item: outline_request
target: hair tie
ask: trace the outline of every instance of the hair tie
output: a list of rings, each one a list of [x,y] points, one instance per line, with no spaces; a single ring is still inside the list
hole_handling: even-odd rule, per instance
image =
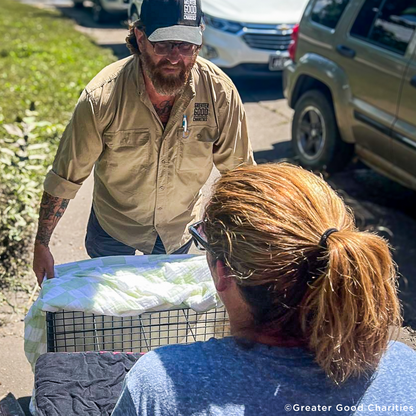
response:
[[[324,247],[322,248],[327,248],[327,240],[331,234],[332,234],[339,231],[339,230],[335,228],[331,228],[324,232],[324,233],[321,238],[319,242],[319,246]]]

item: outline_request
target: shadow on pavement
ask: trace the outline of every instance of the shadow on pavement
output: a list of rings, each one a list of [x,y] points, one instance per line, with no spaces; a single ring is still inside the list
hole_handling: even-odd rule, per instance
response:
[[[290,141],[284,141],[273,144],[273,149],[271,150],[254,152],[254,158],[258,164],[268,163],[272,163],[278,161],[282,161],[286,160],[289,162],[293,162],[293,154]]]
[[[232,77],[232,80],[235,84],[241,96],[243,103],[278,100],[283,98],[282,78],[279,76],[275,76],[277,77],[253,78]]]

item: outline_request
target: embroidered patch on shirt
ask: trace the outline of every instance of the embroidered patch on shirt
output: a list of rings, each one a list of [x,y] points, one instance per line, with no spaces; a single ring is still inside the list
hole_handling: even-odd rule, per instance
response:
[[[193,122],[194,121],[207,121],[209,113],[209,103],[195,103],[194,114]]]
[[[196,21],[197,19],[197,11],[196,0],[184,0],[184,20],[191,20]]]

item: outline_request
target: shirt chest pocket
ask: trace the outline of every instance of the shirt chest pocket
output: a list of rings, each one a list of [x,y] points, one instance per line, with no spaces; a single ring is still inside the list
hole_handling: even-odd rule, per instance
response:
[[[105,162],[107,166],[115,167],[125,172],[137,172],[148,169],[151,163],[150,134],[149,129],[140,129],[136,130],[120,131],[112,133],[105,133],[104,136],[105,150],[103,156]]]
[[[218,129],[215,127],[197,127],[191,126],[184,138],[184,130],[181,128],[177,130],[177,144],[178,148],[176,164],[176,169],[179,171],[201,171],[208,167],[211,169],[213,161],[213,144],[218,138]]]

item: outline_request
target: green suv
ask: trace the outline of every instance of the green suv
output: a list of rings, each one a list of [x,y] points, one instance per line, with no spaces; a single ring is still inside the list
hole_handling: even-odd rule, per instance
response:
[[[374,169],[416,191],[416,0],[311,0],[298,27],[294,31],[290,48],[291,61],[286,65],[284,73],[284,90],[290,106],[295,110],[292,128],[292,142],[294,151],[300,163],[308,169],[334,171],[342,169],[354,154]]]

